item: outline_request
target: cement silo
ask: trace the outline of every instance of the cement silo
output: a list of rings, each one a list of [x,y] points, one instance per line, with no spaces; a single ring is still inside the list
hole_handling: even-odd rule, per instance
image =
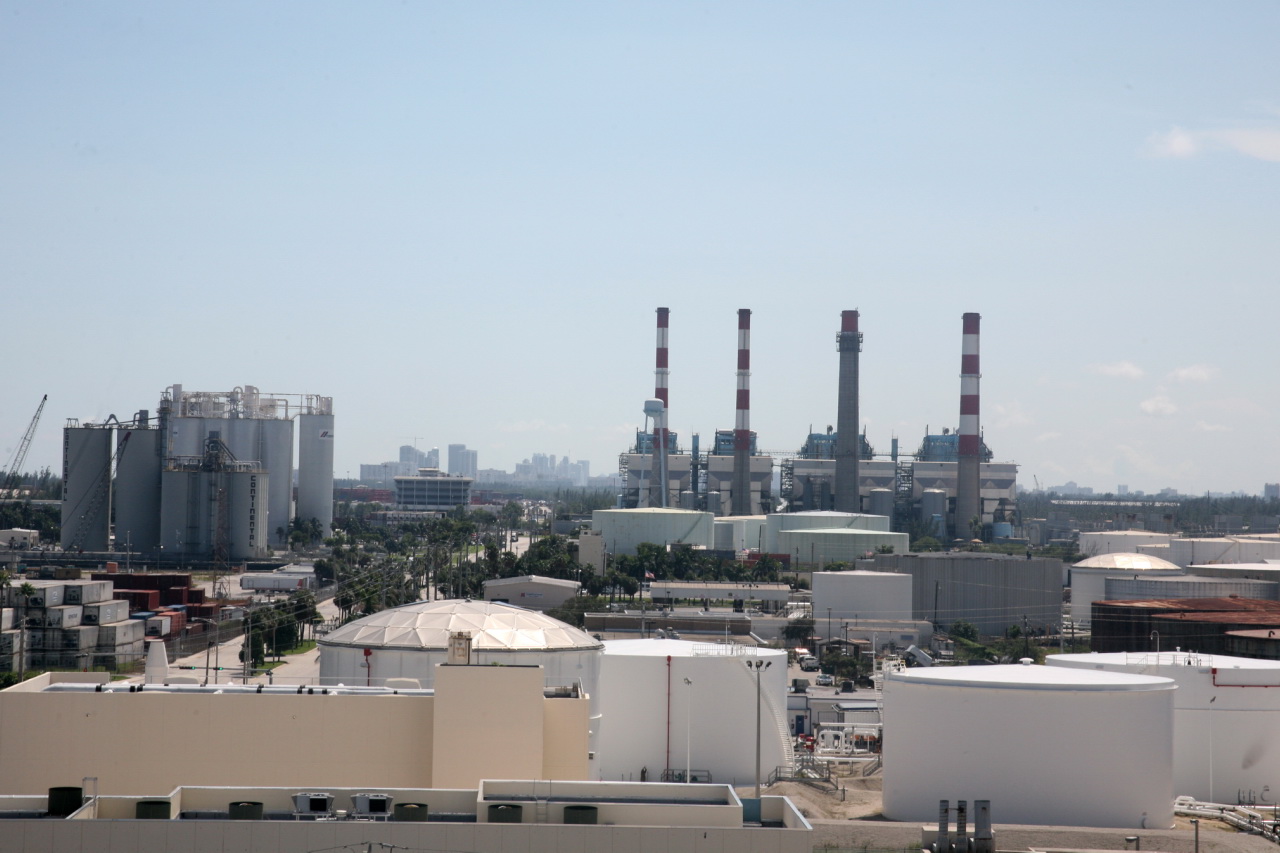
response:
[[[61,547],[66,550],[105,551],[109,548],[111,516],[111,461],[114,454],[112,443],[112,427],[97,425],[82,425],[72,420],[64,429],[63,470],[63,487],[61,511]]]
[[[1157,829],[1173,825],[1173,716],[1175,685],[1169,678],[1016,664],[1006,666],[921,668],[889,674],[884,687],[883,813],[891,820],[926,821],[937,818],[939,801],[988,799],[998,804],[1000,819],[1011,823]]]
[[[296,516],[303,520],[318,519],[324,537],[330,536],[333,514],[333,486],[334,418],[332,412],[332,399],[327,397],[310,398],[308,409],[299,416],[298,482]]]
[[[763,776],[789,760],[790,739],[786,709],[786,652],[728,644],[710,644],[668,639],[606,641],[601,669],[598,750],[598,777],[606,781],[659,781],[666,769],[669,778],[684,780],[686,770],[693,770],[694,780],[748,786],[756,779],[755,747],[757,707],[760,713],[760,767]],[[757,671],[759,678],[759,701],[757,705]]]
[[[116,550],[154,556],[158,552],[161,541],[161,476],[163,457],[163,432],[156,427],[136,425],[127,429],[117,429],[117,448],[129,436],[127,444],[120,453],[116,468],[114,505],[115,510]]]

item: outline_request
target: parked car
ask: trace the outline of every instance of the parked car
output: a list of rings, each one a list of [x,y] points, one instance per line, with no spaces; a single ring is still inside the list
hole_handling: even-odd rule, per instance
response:
[[[834,685],[834,679],[832,675],[823,673],[817,676],[816,685],[820,687],[828,687]]]

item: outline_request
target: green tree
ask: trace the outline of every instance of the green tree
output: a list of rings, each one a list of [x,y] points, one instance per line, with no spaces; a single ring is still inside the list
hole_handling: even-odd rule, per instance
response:
[[[801,617],[790,620],[784,628],[782,633],[784,641],[790,645],[794,645],[807,642],[814,634],[814,621],[812,617]]]
[[[954,638],[972,641],[977,641],[978,637],[978,629],[971,623],[963,620],[959,620],[952,624],[949,634]]]

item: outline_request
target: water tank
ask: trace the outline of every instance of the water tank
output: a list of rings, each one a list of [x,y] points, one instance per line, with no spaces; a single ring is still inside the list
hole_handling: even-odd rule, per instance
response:
[[[590,805],[570,805],[564,807],[563,822],[569,824],[594,825],[598,823],[598,807]]]
[[[873,515],[892,517],[894,504],[894,494],[891,490],[882,488],[871,489],[869,494],[870,512]]]
[[[48,813],[50,817],[68,817],[83,805],[83,788],[66,786],[49,788],[48,797]]]
[[[228,819],[233,820],[263,820],[263,803],[254,801],[229,802],[228,809]]]
[[[697,507],[697,497],[696,493],[690,490],[684,490],[679,493],[679,508],[686,510],[695,510]]]
[[[785,763],[790,743],[788,732],[786,655],[785,651],[667,639],[608,640],[601,664],[596,749],[599,777],[608,780],[639,780],[645,767],[651,779],[658,779],[669,758],[671,769],[684,770],[688,753],[692,768],[711,772],[712,780],[745,784],[755,779],[756,673],[746,663],[767,663],[759,670],[763,773]]]
[[[135,818],[141,820],[169,820],[171,816],[171,804],[166,800],[139,800],[135,806]]]
[[[1013,525],[1008,522],[995,522],[993,525],[993,537],[997,539],[1007,539],[1013,537]]]
[[[393,808],[393,820],[397,822],[427,822],[429,809],[427,803],[396,803]]]
[[[491,804],[488,808],[488,822],[493,823],[523,823],[522,806],[515,804]]]
[[[921,518],[927,521],[937,514],[945,519],[947,512],[947,493],[940,489],[927,489],[922,492],[921,503]]]
[[[1175,683],[1168,678],[1087,670],[1014,664],[1001,666],[917,668],[889,675],[883,693],[886,746],[883,767],[883,814],[892,821],[926,821],[936,818],[940,799],[988,799],[999,804],[1000,819],[1010,823],[1160,829],[1173,826],[1173,710]],[[939,708],[946,708],[946,725],[939,725]]]

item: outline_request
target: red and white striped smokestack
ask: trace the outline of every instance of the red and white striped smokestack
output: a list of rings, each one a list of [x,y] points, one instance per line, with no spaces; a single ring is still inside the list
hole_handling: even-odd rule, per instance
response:
[[[651,501],[651,505],[666,508],[669,485],[667,470],[669,423],[669,383],[668,346],[669,307],[656,308],[657,318],[655,376],[655,389],[654,398],[661,401],[663,405],[663,412],[660,419],[655,419],[653,430],[653,453],[655,496],[656,500]]]
[[[960,418],[958,440],[958,455],[955,534],[957,538],[970,538],[973,534],[969,526],[973,518],[981,518],[980,469],[981,455],[979,382],[980,378],[979,345],[980,315],[976,313],[965,313],[963,319]]]
[[[750,400],[749,382],[750,372],[750,318],[752,312],[748,309],[739,309],[738,315],[737,385],[734,442],[734,474],[732,482],[731,515],[751,515],[750,428],[749,420]]]

